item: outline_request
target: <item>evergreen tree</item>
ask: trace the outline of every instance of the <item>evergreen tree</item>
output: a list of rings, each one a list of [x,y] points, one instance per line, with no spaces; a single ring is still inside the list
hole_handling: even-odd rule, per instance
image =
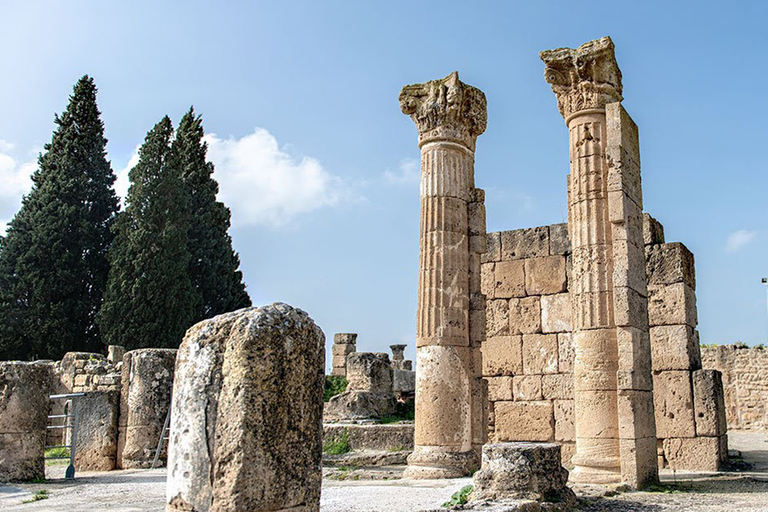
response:
[[[191,220],[188,235],[188,247],[191,257],[189,265],[189,277],[198,296],[198,301],[193,323],[223,313],[250,306],[251,302],[242,280],[242,274],[238,269],[240,262],[232,247],[232,240],[228,233],[230,226],[230,210],[222,203],[217,201],[218,185],[212,176],[215,166],[206,160],[207,145],[203,140],[204,132],[201,117],[196,115],[192,107],[181,120],[172,149],[180,166],[182,179],[189,196]]]
[[[106,139],[96,100],[97,89],[91,77],[84,76],[76,84],[68,106],[62,115],[54,117],[57,127],[39,159],[39,166],[33,175],[33,189],[23,200],[21,208],[10,222],[0,250],[0,359],[60,358],[67,351],[100,351],[102,344],[96,318],[102,301],[108,273],[106,254],[112,239],[110,228],[118,209],[118,201],[113,189],[115,177],[106,156]]]
[[[152,347],[178,347],[186,330],[192,323],[196,307],[196,297],[188,275],[190,255],[187,249],[187,235],[189,228],[188,196],[182,183],[178,163],[170,149],[173,130],[170,119],[166,116],[148,133],[139,153],[139,161],[129,174],[131,185],[128,192],[125,211],[118,216],[114,226],[115,239],[109,253],[110,268],[108,284],[102,309],[101,327],[107,343],[122,345],[129,349]]]

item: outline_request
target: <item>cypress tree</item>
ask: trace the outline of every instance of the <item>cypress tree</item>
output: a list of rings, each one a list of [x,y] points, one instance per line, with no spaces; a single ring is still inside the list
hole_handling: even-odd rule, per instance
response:
[[[118,216],[114,226],[115,239],[109,253],[110,273],[102,311],[101,326],[108,343],[122,345],[129,349],[152,347],[178,347],[187,328],[191,325],[196,307],[196,297],[188,275],[190,255],[187,249],[187,237],[190,220],[187,195],[181,180],[178,163],[171,151],[173,129],[170,119],[166,116],[149,131],[139,152],[139,161],[129,174],[131,184],[128,192],[125,211]]]
[[[39,166],[33,175],[33,189],[23,200],[21,208],[10,222],[0,250],[0,359],[60,358],[66,351],[98,351],[103,347],[96,317],[102,302],[108,271],[106,254],[112,239],[110,227],[118,210],[118,201],[113,189],[115,176],[106,157],[106,139],[96,100],[97,89],[91,77],[84,76],[76,84],[65,112],[55,118],[56,130],[38,160]]]
[[[188,235],[188,249],[191,256],[188,273],[198,299],[193,323],[223,313],[250,306],[251,302],[242,279],[242,274],[238,269],[240,261],[232,246],[232,240],[228,233],[230,226],[230,210],[222,203],[216,200],[218,185],[213,177],[214,165],[206,160],[207,145],[203,140],[204,133],[201,116],[196,116],[191,107],[181,120],[172,149],[181,170],[181,174],[189,199],[191,219]]]

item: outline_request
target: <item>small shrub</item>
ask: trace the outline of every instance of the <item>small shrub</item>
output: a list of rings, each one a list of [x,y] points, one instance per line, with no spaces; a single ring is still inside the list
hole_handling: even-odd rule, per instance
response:
[[[397,402],[394,414],[383,417],[378,421],[382,424],[386,424],[395,423],[403,421],[413,421],[415,417],[415,406],[413,402],[403,403]]]
[[[331,455],[339,455],[350,452],[351,450],[349,443],[348,434],[347,430],[345,429],[340,437],[329,440],[323,443],[322,450],[324,454]]]
[[[739,349],[744,349],[748,348],[748,345],[740,341],[738,341],[733,344],[734,348]]]
[[[456,492],[452,495],[450,501],[446,502],[442,505],[443,508],[447,508],[458,505],[463,505],[467,503],[469,498],[470,493],[474,490],[472,485],[467,485]]]
[[[324,401],[327,402],[334,396],[344,392],[346,389],[348,383],[345,377],[339,376],[334,376],[326,376],[325,380],[324,391]]]
[[[25,500],[21,503],[30,503],[47,499],[49,498],[49,494],[47,490],[40,490],[33,494],[31,498],[27,500]]]
[[[45,450],[45,458],[60,457],[70,457],[70,452],[69,448],[63,447],[58,447],[56,448],[50,448]]]

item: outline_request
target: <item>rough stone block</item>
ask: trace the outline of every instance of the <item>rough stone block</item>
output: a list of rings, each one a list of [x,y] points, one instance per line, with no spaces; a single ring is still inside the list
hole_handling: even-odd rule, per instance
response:
[[[523,373],[527,375],[542,374],[551,374],[558,373],[558,343],[556,334],[532,334],[530,335],[523,335]]]
[[[558,347],[558,369],[560,373],[573,373],[574,350],[572,338],[572,333],[557,333]]]
[[[656,449],[657,440],[654,436],[649,438],[625,439],[619,439],[620,449],[620,455],[622,482],[635,489],[642,489],[652,485],[658,484],[658,463]]]
[[[631,241],[621,240],[614,240],[613,245],[613,287],[626,287],[635,291],[643,297],[647,297],[647,288],[646,265],[645,254],[642,246],[637,245]]]
[[[392,390],[396,393],[411,393],[415,392],[415,371],[403,369],[392,369]]]
[[[542,375],[522,375],[513,377],[513,393],[515,401],[533,401],[542,399]]]
[[[567,400],[554,400],[555,427],[555,441],[562,442],[572,442],[575,440],[574,417],[574,399]]]
[[[678,283],[683,283],[695,290],[695,264],[693,255],[684,244],[677,242],[651,245],[645,248],[646,267],[649,285],[668,285]]]
[[[493,232],[491,233],[487,233],[486,238],[486,252],[481,255],[481,263],[501,261],[501,232]]]
[[[510,334],[509,301],[506,299],[495,299],[487,302],[488,306],[486,310],[486,335],[488,339],[499,336],[505,336]]]
[[[13,361],[0,363],[0,482],[29,481],[44,477],[44,455],[50,386],[50,369],[44,364]]]
[[[568,227],[567,223],[562,223],[549,226],[550,248],[550,255],[566,255],[571,253],[571,246],[568,231]]]
[[[352,344],[333,344],[332,347],[332,356],[335,358],[340,358],[345,361],[346,360],[346,356],[356,351],[356,345]]]
[[[569,442],[567,443],[561,443],[561,457],[562,463],[564,467],[569,468],[573,467],[572,459],[576,451],[575,442]]]
[[[97,392],[88,392],[74,402],[74,408],[78,423],[77,443],[75,453],[75,470],[80,471],[109,471],[115,469],[117,455],[118,431],[119,391]]]
[[[513,400],[513,377],[509,376],[501,376],[499,377],[490,377],[486,378],[488,385],[488,400],[493,402],[498,401],[509,401]]]
[[[697,324],[696,300],[695,291],[689,286],[683,283],[678,283],[671,285],[653,285],[648,287],[648,318],[651,326],[683,324],[695,328]]]
[[[722,381],[720,371],[705,369],[694,371],[692,374],[696,436],[711,436],[718,437],[726,434],[727,428],[725,414],[725,406]]]
[[[188,332],[180,348],[177,375],[174,385],[166,511],[233,512],[243,510],[277,510],[318,511],[320,502],[324,349],[326,337],[306,313],[285,304],[278,303],[258,308],[249,308],[218,316],[195,325]]]
[[[617,397],[619,426],[619,438],[625,439],[656,438],[656,432],[654,416],[653,391],[619,390]],[[655,459],[655,449],[654,451],[654,461]]]
[[[719,471],[722,462],[721,453],[721,439],[717,437],[692,437],[690,438],[667,438],[663,440],[664,455],[671,469],[695,471]]]
[[[643,217],[643,239],[645,245],[656,244],[662,244],[665,242],[663,225],[650,215],[644,212]]]
[[[572,310],[570,296],[567,292],[554,295],[546,295],[541,297],[541,329],[543,333],[566,332],[572,332],[571,314]]]
[[[474,489],[471,500],[490,500],[523,499],[552,502],[557,501],[567,506],[576,503],[575,493],[567,487],[568,471],[562,467],[560,449],[558,444],[523,443],[484,444],[482,451],[482,467],[473,477]]]
[[[541,333],[542,329],[542,314],[539,296],[533,296],[535,297],[515,298],[509,300],[509,324],[510,334],[530,334]]]
[[[346,373],[348,384],[345,391],[331,398],[325,407],[324,416],[330,420],[354,420],[379,418],[394,413],[395,401],[393,390],[392,375],[390,371],[391,364],[387,353],[378,353],[355,352],[347,356]],[[403,377],[403,381],[397,385],[407,385]],[[415,381],[412,389],[415,389]]]
[[[544,399],[573,399],[574,395],[573,380],[574,382],[573,374],[554,374],[550,375],[544,375],[542,378],[542,394]]]
[[[355,345],[358,334],[356,333],[335,333],[334,336],[334,344],[349,345]]]
[[[517,375],[523,373],[522,344],[522,336],[496,336],[498,337],[488,338],[482,345],[482,354],[483,376]]]
[[[614,319],[616,326],[625,327],[635,327],[643,330],[647,330],[649,325],[649,305],[647,297],[642,295],[636,290],[626,287],[615,287],[613,290],[614,306]]]
[[[653,367],[654,371],[675,370],[696,370],[701,368],[701,359],[698,333],[689,325],[664,325],[650,328],[650,335]]]
[[[481,291],[486,297],[486,299],[491,299],[495,298],[495,263],[483,263],[481,266]]]
[[[109,345],[108,348],[107,358],[110,362],[115,363],[122,362],[122,360],[126,351],[125,347],[120,346],[116,345]]]
[[[528,295],[543,295],[559,293],[566,291],[566,284],[565,257],[561,256],[547,256],[549,257],[531,258],[525,260],[525,290]]]
[[[347,390],[352,391],[369,391],[375,393],[387,393],[391,388],[390,360],[388,354],[384,353],[356,352],[347,356],[347,379],[348,383]]]
[[[696,433],[695,427],[693,399],[691,383],[691,374],[687,371],[666,371],[662,372],[654,372],[653,379],[653,390],[657,437],[662,439],[676,437],[695,437]]]
[[[496,441],[532,441],[537,442],[554,440],[554,408],[552,402],[513,402],[502,401],[494,403],[495,434]]]
[[[387,451],[412,449],[414,444],[414,424],[352,424],[348,423],[338,424],[325,423],[323,427],[323,441],[338,439],[345,434],[352,450],[370,450]]]
[[[532,228],[501,232],[501,259],[505,261],[530,258],[549,256],[549,231],[547,226]]]
[[[494,267],[495,283],[493,295],[496,298],[501,298],[524,297],[526,293],[525,263],[522,259],[521,260],[505,261],[497,262]]]

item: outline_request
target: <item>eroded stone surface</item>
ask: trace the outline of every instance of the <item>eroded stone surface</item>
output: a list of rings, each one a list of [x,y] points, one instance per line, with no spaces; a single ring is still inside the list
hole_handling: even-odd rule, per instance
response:
[[[118,417],[120,397],[118,391],[95,391],[86,393],[75,401],[74,409],[78,422],[77,443],[75,453],[75,470],[80,471],[109,471],[115,469],[117,456],[118,434]]]

